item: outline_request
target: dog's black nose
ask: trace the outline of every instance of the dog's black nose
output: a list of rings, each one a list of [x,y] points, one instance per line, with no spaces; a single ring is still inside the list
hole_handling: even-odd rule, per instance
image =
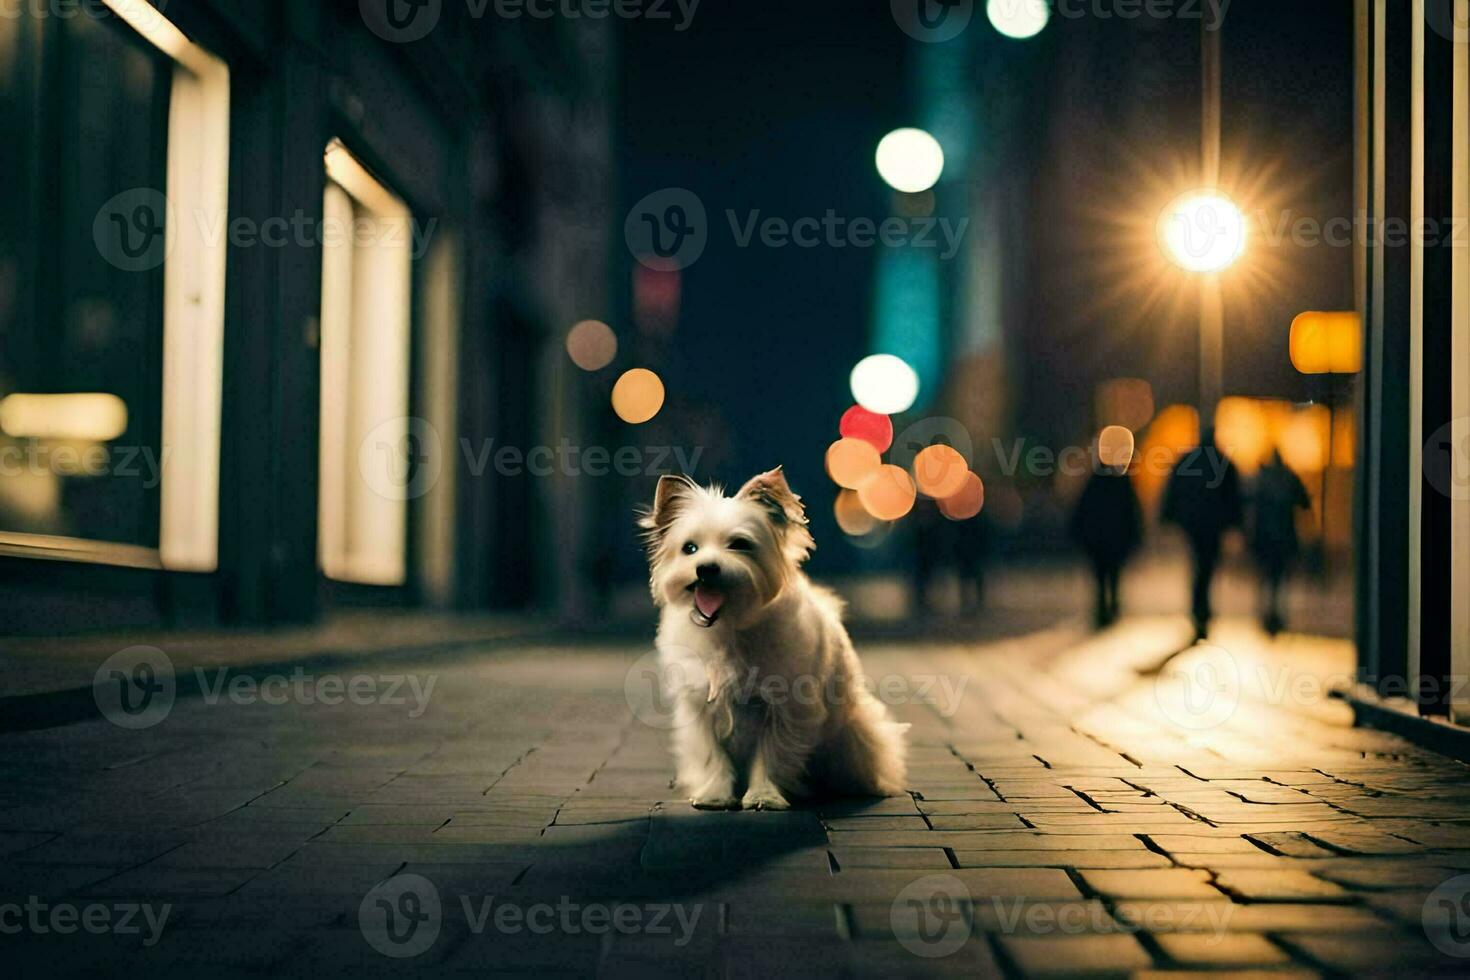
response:
[[[698,566],[696,570],[696,574],[699,581],[704,582],[710,582],[717,581],[720,577],[721,573],[721,569],[719,565],[715,563],[706,563]]]

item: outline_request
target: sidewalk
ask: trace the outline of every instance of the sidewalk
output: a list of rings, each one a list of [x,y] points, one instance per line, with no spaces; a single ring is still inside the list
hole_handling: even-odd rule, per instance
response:
[[[639,976],[1125,975],[1227,968],[1295,976],[1348,973],[1463,975],[1470,960],[1470,793],[1463,766],[1384,734],[1349,727],[1350,709],[1326,694],[1351,657],[1343,643],[1292,637],[1272,647],[1244,625],[1224,624],[1213,647],[1175,659],[1188,627],[1178,620],[1151,617],[1090,637],[1069,626],[988,644],[862,643],[862,655],[880,693],[913,728],[910,797],[778,813],[699,813],[670,791],[665,716],[652,692],[646,646],[503,643],[494,651],[336,663],[274,685],[270,676],[147,703],[141,712],[0,737],[0,946],[7,960],[59,975],[140,969],[173,974],[383,975],[465,973]]]

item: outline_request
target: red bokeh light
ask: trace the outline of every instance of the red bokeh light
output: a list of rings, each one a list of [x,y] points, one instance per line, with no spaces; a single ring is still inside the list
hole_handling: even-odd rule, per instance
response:
[[[894,434],[892,422],[888,416],[872,412],[860,406],[854,405],[843,414],[839,427],[842,437],[862,440],[874,446],[879,453],[886,452],[892,445]]]

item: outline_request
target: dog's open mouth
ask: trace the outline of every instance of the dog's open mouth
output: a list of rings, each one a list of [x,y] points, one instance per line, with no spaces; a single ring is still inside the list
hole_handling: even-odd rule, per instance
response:
[[[726,598],[723,592],[715,586],[697,582],[692,588],[694,595],[694,607],[690,614],[695,625],[705,628],[712,627],[719,618]]]

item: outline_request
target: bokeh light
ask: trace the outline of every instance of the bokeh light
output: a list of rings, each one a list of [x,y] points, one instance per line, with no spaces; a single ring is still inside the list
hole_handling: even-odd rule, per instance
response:
[[[1050,11],[1047,0],[988,0],[987,15],[994,28],[1000,33],[1012,39],[1023,40],[1034,37],[1045,28],[1050,18]]]
[[[879,452],[869,443],[860,439],[844,438],[832,444],[826,453],[826,468],[829,476],[839,487],[854,490],[859,488],[878,471],[882,464]]]
[[[1188,271],[1203,273],[1221,272],[1236,262],[1245,251],[1248,235],[1246,218],[1230,198],[1216,192],[1198,191],[1179,196],[1165,208],[1158,219],[1157,234],[1165,253],[1175,264]]]
[[[877,148],[876,163],[880,175],[892,188],[906,193],[917,194],[929,190],[938,182],[943,172],[945,160],[943,150],[938,141],[926,131],[915,128],[901,128],[890,133],[881,140]]]
[[[940,444],[930,446],[920,451],[914,459],[914,474],[918,490],[930,497],[942,500],[957,494],[964,488],[969,471],[967,461],[957,450],[950,446]]]
[[[1145,465],[1138,467],[1134,474],[1135,487],[1145,508],[1152,509],[1158,505],[1171,470],[1183,454],[1199,445],[1200,432],[1198,411],[1192,406],[1177,404],[1163,408],[1149,426],[1142,442],[1141,454]]]
[[[1360,317],[1354,312],[1307,312],[1296,317],[1291,325],[1289,345],[1290,357],[1294,367],[1303,374],[1356,374],[1363,369],[1363,342]]]
[[[849,536],[860,537],[872,533],[878,526],[878,520],[866,511],[855,490],[842,490],[834,503],[834,515],[839,528]]]
[[[881,521],[896,521],[907,515],[915,504],[917,493],[915,486],[907,471],[895,465],[885,464],[858,488],[859,499],[869,514]]]
[[[1135,438],[1131,429],[1117,425],[1104,427],[1099,436],[1098,445],[1098,457],[1103,466],[1125,469],[1130,465],[1135,449]]]
[[[1326,407],[1321,405],[1310,405],[1294,413],[1284,426],[1280,434],[1279,449],[1283,462],[1300,476],[1306,477],[1322,473],[1328,461],[1328,445],[1330,434],[1331,418]]]
[[[840,434],[845,438],[858,439],[870,443],[879,453],[886,452],[892,445],[894,434],[892,423],[888,416],[872,412],[859,405],[855,405],[848,409],[841,418],[839,425]]]
[[[664,385],[658,375],[648,369],[636,368],[624,373],[615,384],[611,398],[614,411],[622,420],[631,424],[642,424],[654,418],[662,408],[665,397]]]
[[[985,501],[985,486],[981,478],[973,472],[969,472],[960,491],[938,502],[939,511],[947,518],[953,521],[962,521],[974,518],[982,511]]]
[[[584,371],[595,372],[607,367],[616,357],[618,346],[616,335],[608,324],[595,320],[586,320],[575,325],[569,332],[566,339],[566,349],[571,360]]]
[[[1105,382],[1098,387],[1095,402],[1098,425],[1120,425],[1137,432],[1141,431],[1155,415],[1155,403],[1152,388],[1147,380],[1135,378],[1120,378]]]
[[[857,364],[851,374],[850,383],[853,396],[860,406],[872,412],[883,415],[895,415],[906,411],[913,406],[919,395],[919,379],[917,373],[901,358],[886,353],[867,357]]]
[[[1239,470],[1243,476],[1252,477],[1268,461],[1275,447],[1275,430],[1280,426],[1272,419],[1267,403],[1259,399],[1233,396],[1222,399],[1217,408],[1215,422],[1217,445]]]

